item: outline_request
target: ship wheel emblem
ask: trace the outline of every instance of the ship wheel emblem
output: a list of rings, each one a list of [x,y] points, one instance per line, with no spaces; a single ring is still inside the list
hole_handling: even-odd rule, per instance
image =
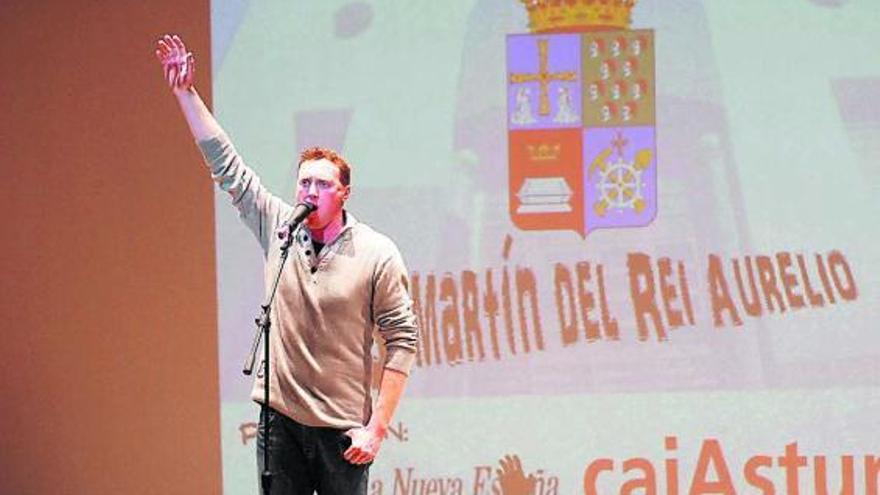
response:
[[[623,151],[628,142],[619,131],[617,135],[611,142],[611,146],[599,153],[592,163],[588,171],[588,177],[591,181],[594,173],[598,172],[599,178],[595,185],[597,192],[597,199],[593,205],[593,209],[599,217],[604,217],[610,208],[621,211],[632,210],[639,214],[646,209],[646,204],[643,193],[645,184],[641,178],[652,162],[652,153],[650,149],[643,149],[636,152],[633,161],[627,161],[624,156]],[[612,161],[608,160],[615,151],[617,156]]]

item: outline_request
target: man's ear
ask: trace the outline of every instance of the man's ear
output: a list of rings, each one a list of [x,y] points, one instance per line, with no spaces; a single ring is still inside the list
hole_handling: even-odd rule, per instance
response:
[[[344,186],[343,202],[348,200],[351,193],[351,185],[346,185],[348,186]]]

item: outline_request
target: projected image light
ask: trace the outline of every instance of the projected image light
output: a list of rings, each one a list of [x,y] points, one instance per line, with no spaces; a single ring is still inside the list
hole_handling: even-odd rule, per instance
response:
[[[318,144],[338,149],[353,165],[350,213],[396,240],[407,263],[410,291],[421,326],[421,349],[388,438],[371,470],[369,493],[406,495],[417,493],[517,494],[717,491],[735,493],[854,489],[868,494],[880,484],[879,434],[874,424],[880,409],[880,335],[874,329],[880,283],[878,168],[880,134],[880,60],[874,50],[880,21],[871,2],[782,0],[778,2],[541,1],[285,2],[253,2],[214,31],[215,49],[225,53],[214,77],[215,109],[240,151],[274,193],[290,202],[299,149]],[[258,248],[224,195],[217,197],[224,492],[253,493],[256,407],[248,399],[250,384],[237,369],[251,335],[243,331],[263,295],[263,263]]]

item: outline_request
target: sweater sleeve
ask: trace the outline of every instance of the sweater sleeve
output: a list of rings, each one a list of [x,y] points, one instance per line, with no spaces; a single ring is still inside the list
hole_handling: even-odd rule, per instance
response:
[[[233,205],[238,209],[241,219],[257,238],[264,252],[267,252],[275,230],[288,213],[291,207],[265,188],[254,171],[245,164],[226,134],[222,133],[211,138],[197,142],[214,181],[220,188],[231,196]]]
[[[401,256],[396,247],[391,244],[390,253],[378,267],[374,281],[374,289],[372,307],[374,319],[384,343],[386,353],[384,367],[408,374],[415,360],[419,338],[417,318],[413,310],[413,302],[410,296],[408,274]]]

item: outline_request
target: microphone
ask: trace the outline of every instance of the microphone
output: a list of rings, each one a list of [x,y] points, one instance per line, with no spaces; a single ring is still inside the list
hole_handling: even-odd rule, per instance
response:
[[[296,205],[287,221],[282,224],[276,231],[279,239],[291,238],[292,233],[301,222],[310,214],[318,208],[313,203],[303,202]]]

